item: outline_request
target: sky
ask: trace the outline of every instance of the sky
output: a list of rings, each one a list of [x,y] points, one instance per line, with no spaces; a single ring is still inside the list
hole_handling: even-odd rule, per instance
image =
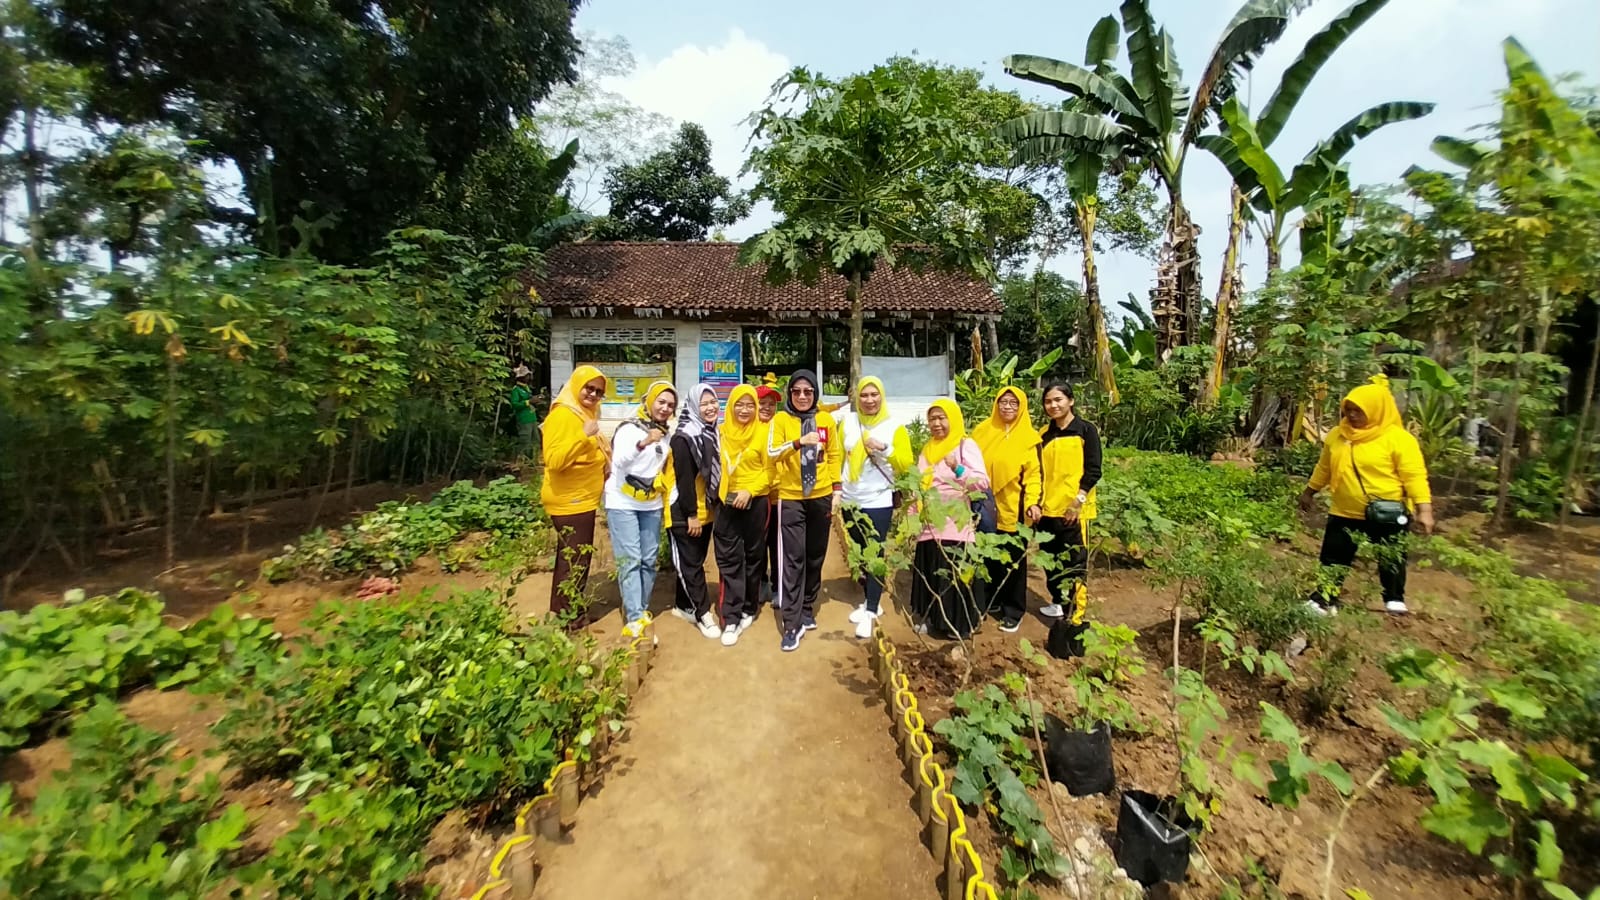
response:
[[[1100,16],[1116,13],[1117,1],[990,0],[985,4],[930,0],[818,0],[801,6],[744,0],[589,0],[576,16],[578,30],[627,39],[639,64],[633,74],[610,85],[645,110],[704,126],[713,143],[713,162],[721,173],[734,177],[743,163],[749,130],[742,120],[762,104],[772,84],[795,65],[836,77],[867,69],[893,55],[914,54],[929,61],[979,69],[989,84],[1047,104],[1060,101],[1062,93],[1005,76],[998,60],[1019,52],[1081,61],[1086,34]],[[1347,158],[1355,185],[1392,183],[1412,164],[1444,166],[1427,149],[1436,134],[1465,135],[1497,115],[1495,94],[1505,83],[1501,41],[1514,35],[1549,74],[1575,73],[1584,85],[1600,84],[1600,0],[1393,0],[1344,44],[1318,75],[1271,150],[1280,163],[1297,161],[1321,138],[1367,107],[1394,99],[1437,103],[1430,117],[1387,127],[1362,141]],[[1207,295],[1215,295],[1227,223],[1230,179],[1211,155],[1195,149],[1186,164],[1183,194],[1201,231],[1202,272]],[[1151,0],[1155,17],[1171,31],[1186,79],[1192,83],[1239,0]],[[1348,0],[1319,0],[1297,18],[1240,87],[1257,112],[1308,39],[1348,5]],[[1109,254],[1099,258],[1102,294],[1112,307],[1130,292],[1146,304],[1154,264],[1129,254]],[[1257,240],[1244,249],[1245,281],[1255,287],[1264,267],[1265,251]],[[771,210],[760,210],[726,232],[734,240],[757,233],[772,223]],[[1075,279],[1082,261],[1068,253],[1050,266]]]

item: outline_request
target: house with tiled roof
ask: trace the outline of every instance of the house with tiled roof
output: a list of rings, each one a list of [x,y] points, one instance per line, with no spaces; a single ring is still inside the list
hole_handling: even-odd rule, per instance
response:
[[[550,385],[561,385],[578,364],[594,364],[607,373],[613,386],[604,408],[606,419],[630,415],[638,393],[658,377],[684,386],[701,381],[717,386],[723,397],[736,383],[756,383],[769,371],[782,377],[800,366],[817,370],[827,395],[842,396],[846,386],[849,308],[843,278],[828,275],[813,283],[770,284],[762,267],[740,265],[736,242],[583,242],[560,245],[547,253],[544,273],[530,277],[530,295],[551,321],[549,371]],[[866,348],[862,371],[883,378],[893,407],[909,419],[922,417],[928,398],[951,394],[952,358],[978,321],[1001,314],[1000,301],[988,282],[958,273],[893,269],[874,272],[864,291]]]

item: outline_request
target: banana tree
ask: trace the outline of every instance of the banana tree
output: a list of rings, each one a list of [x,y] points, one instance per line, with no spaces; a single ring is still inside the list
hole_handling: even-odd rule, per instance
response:
[[[1069,110],[1049,110],[1014,119],[998,128],[1000,138],[1013,144],[1019,163],[1056,160],[1062,165],[1081,245],[1085,311],[1094,332],[1095,367],[1099,384],[1111,406],[1119,401],[1111,344],[1100,295],[1094,243],[1099,201],[1099,184],[1108,164],[1124,156],[1126,129],[1104,116]],[[1116,19],[1108,15],[1098,22],[1087,39],[1084,66],[1104,76],[1110,74],[1118,46],[1119,30]]]
[[[1194,90],[1185,88],[1169,32],[1155,24],[1147,0],[1122,0],[1120,15],[1130,67],[1126,77],[1107,64],[1090,68],[1040,56],[1010,55],[1002,63],[1012,76],[1062,89],[1104,118],[1124,129],[1122,153],[1147,160],[1169,196],[1169,219],[1151,305],[1159,321],[1162,350],[1193,341],[1199,333],[1200,287],[1195,230],[1182,195],[1182,174],[1188,150],[1211,121],[1212,113],[1234,95],[1238,75],[1251,67],[1265,49],[1282,35],[1292,15],[1308,5],[1309,0],[1247,0],[1225,27]],[[1070,124],[1035,115],[1030,122],[1034,138],[1074,138]]]

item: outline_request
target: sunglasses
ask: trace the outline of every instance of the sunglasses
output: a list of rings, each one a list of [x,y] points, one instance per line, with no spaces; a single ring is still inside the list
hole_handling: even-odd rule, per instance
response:
[[[602,388],[597,388],[585,385],[582,389],[582,393],[587,396],[599,397],[604,395],[606,391]]]
[[[997,405],[1001,407],[1018,408],[1020,404],[1015,398],[1006,397],[999,400]]]
[[[797,387],[790,390],[791,395],[808,396],[812,396],[815,392],[811,388]]]

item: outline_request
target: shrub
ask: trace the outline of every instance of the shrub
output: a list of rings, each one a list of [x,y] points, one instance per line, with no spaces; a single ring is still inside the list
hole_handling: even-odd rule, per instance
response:
[[[263,575],[273,583],[297,577],[332,578],[374,572],[393,573],[407,569],[421,556],[444,549],[471,533],[486,533],[490,540],[474,553],[479,557],[491,557],[538,530],[549,531],[548,522],[531,488],[508,475],[479,489],[469,481],[458,481],[442,490],[428,503],[386,502],[334,534],[319,529],[306,535],[282,555],[263,563]],[[449,570],[465,560],[459,555],[440,559]]]
[[[115,595],[84,598],[81,591],[70,592],[61,605],[41,604],[24,614],[0,611],[0,752],[24,745],[39,728],[60,714],[85,708],[98,698],[114,697],[131,688],[153,683],[160,689],[198,680],[227,660],[278,644],[269,621],[236,616],[231,606],[222,604],[208,617],[180,631],[163,622],[164,605],[158,595],[126,588]]]
[[[1120,450],[1108,454],[1106,480],[1126,480],[1137,484],[1155,503],[1161,514],[1183,524],[1200,524],[1213,517],[1224,517],[1241,522],[1254,535],[1288,540],[1295,531],[1294,501],[1298,488],[1280,473],[1226,464],[1218,464],[1181,455]]]
[[[415,880],[424,867],[422,849],[430,827],[422,814],[414,791],[407,789],[355,787],[335,785],[309,799],[294,828],[275,842],[271,852],[248,871],[248,880],[273,888],[279,897],[315,897],[321,900],[422,895]]]
[[[293,773],[303,786],[329,781],[353,784],[375,780],[416,791],[418,807],[433,818],[452,808],[497,808],[538,788],[569,744],[582,755],[602,728],[615,728],[627,702],[619,690],[623,653],[598,654],[592,644],[546,623],[515,633],[509,609],[491,592],[478,591],[435,600],[430,592],[393,602],[331,604],[311,623],[317,637],[300,640],[269,674],[234,685],[238,704],[218,724],[216,731],[235,762],[253,771]]]

